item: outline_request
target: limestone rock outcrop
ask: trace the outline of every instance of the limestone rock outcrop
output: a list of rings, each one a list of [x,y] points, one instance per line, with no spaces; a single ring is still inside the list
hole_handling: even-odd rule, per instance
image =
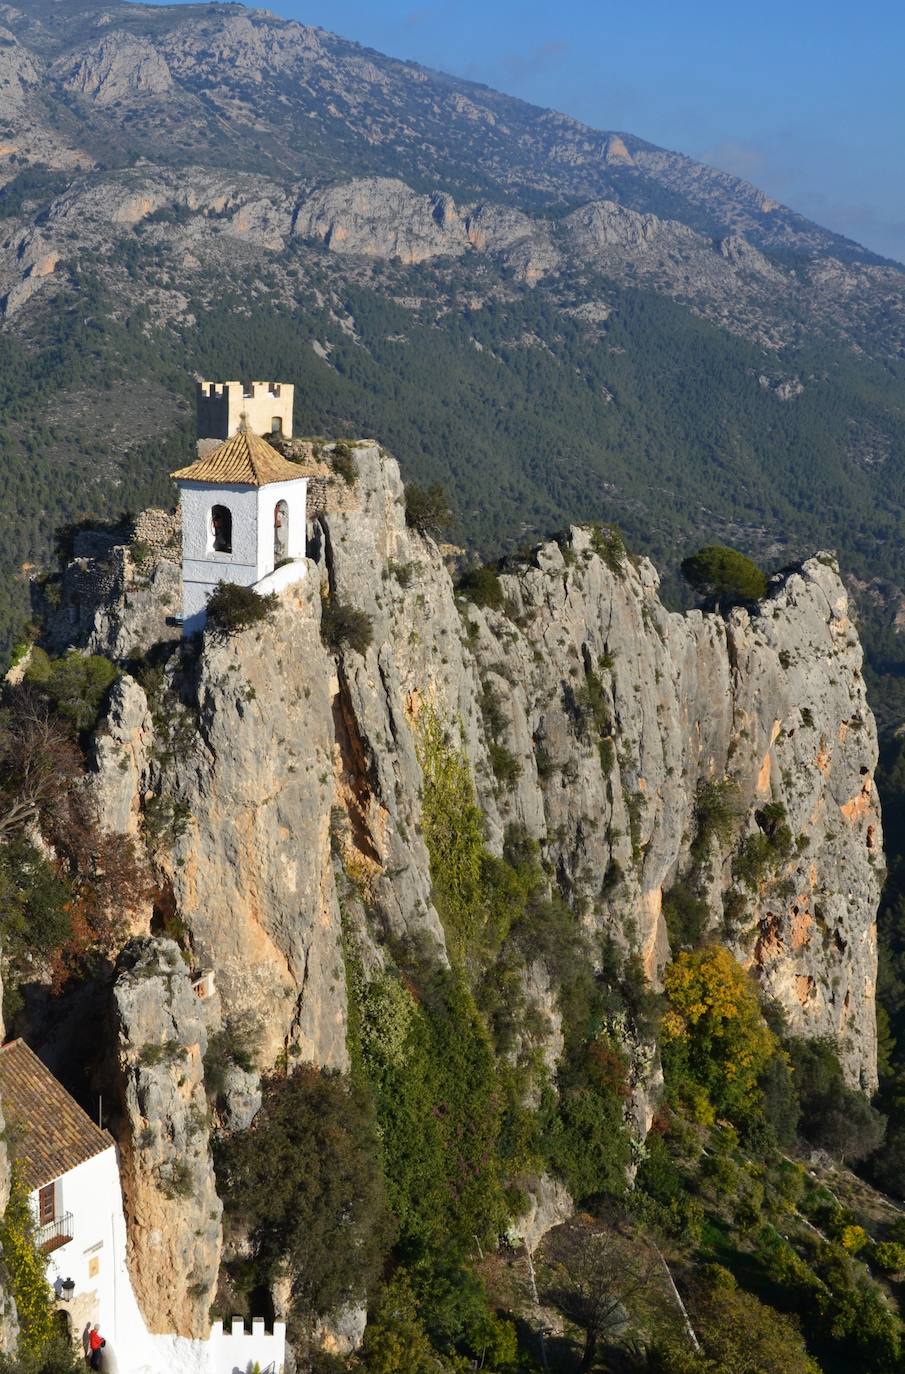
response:
[[[163,95],[171,89],[173,82],[166,62],[158,50],[146,37],[115,31],[106,35],[95,45],[76,52],[57,62],[52,73],[67,90],[90,98],[103,106],[131,99]]]
[[[128,1260],[132,1284],[150,1330],[206,1339],[210,1329],[210,1309],[217,1282],[222,1242],[221,1205],[214,1183],[203,1066],[208,1037],[188,970],[175,942],[142,938],[129,943],[118,960],[113,992],[115,1041],[118,1061],[118,1119],[116,1130],[129,1243]]]
[[[880,816],[873,778],[878,748],[846,595],[832,558],[820,556],[775,579],[760,606],[721,614],[667,612],[650,562],[628,556],[609,532],[576,528],[502,571],[500,608],[477,607],[457,596],[436,545],[406,527],[399,467],[372,442],[354,445],[355,499],[315,517],[309,577],[284,594],[274,621],[225,640],[210,636],[172,675],[172,705],[154,720],[181,720],[178,748],[161,736],[149,742],[139,702],[115,698],[109,745],[98,752],[98,791],[117,826],[128,825],[145,804],[129,785],[169,798],[182,819],[153,861],[197,964],[215,968],[225,1015],[254,1015],[262,1031],[261,1067],[284,1051],[337,1067],[346,1063],[344,986],[339,905],[330,844],[355,871],[374,929],[446,956],[421,826],[422,778],[416,750],[422,712],[429,706],[468,759],[494,849],[514,825],[538,841],[547,872],[591,938],[606,934],[640,956],[655,986],[670,952],[663,900],[677,883],[689,884],[708,905],[712,935],[727,942],[803,1035],[836,1035],[848,1079],[869,1089],[875,1084],[875,917],[882,871]],[[366,651],[327,652],[319,632],[322,594],[367,614],[374,638]],[[659,1092],[656,1056],[633,1044],[633,1119],[643,1135]],[[558,1051],[556,998],[542,968],[525,969],[525,994],[549,1024],[551,1062]],[[732,796],[732,824],[718,835],[701,836],[701,799],[710,788]],[[502,783],[493,770],[501,747],[511,762]],[[129,625],[122,603],[108,608],[110,623]],[[150,769],[140,784],[139,743]]]
[[[29,91],[37,85],[39,80],[37,71],[28,51],[16,41],[15,36],[6,28],[0,26],[0,100],[4,109],[10,111],[21,105]]]
[[[222,1001],[229,1014],[253,1017],[261,1032],[264,1063],[285,1052],[334,1067],[346,1067],[345,1008],[340,919],[331,866],[330,827],[333,798],[334,723],[331,696],[332,663],[319,636],[320,601],[316,579],[309,577],[286,594],[273,624],[226,641],[208,643],[198,666],[194,746],[183,744],[159,782],[182,804],[187,823],[161,862],[199,964],[215,968]]]
[[[94,772],[90,775],[96,790],[96,805],[108,832],[123,835],[136,835],[139,830],[139,804],[146,791],[149,766],[149,750],[153,735],[153,726],[146,696],[141,687],[129,675],[123,675],[112,686],[106,718],[106,730],[96,735],[94,743]]]
[[[402,182],[385,178],[366,178],[320,192],[299,207],[294,231],[304,237],[316,239],[332,251],[382,257],[394,257],[411,264],[438,255],[459,254],[465,251],[467,242],[452,199],[445,195],[426,196],[417,194]]]

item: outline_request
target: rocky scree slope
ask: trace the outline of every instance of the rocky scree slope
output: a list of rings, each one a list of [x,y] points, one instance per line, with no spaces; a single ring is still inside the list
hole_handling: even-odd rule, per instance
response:
[[[876,1085],[874,920],[882,872],[880,817],[874,784],[876,736],[861,674],[861,649],[834,560],[822,555],[775,579],[760,607],[721,615],[665,611],[651,563],[628,556],[609,530],[575,528],[500,575],[500,607],[478,607],[458,597],[436,545],[407,527],[398,467],[375,443],[354,446],[356,482],[342,509],[316,516],[308,578],[284,593],[271,623],[180,650],[164,620],[180,579],[174,549],[165,543],[136,563],[125,545],[115,549],[116,578],[97,576],[94,608],[85,600],[93,559],[77,559],[63,578],[57,645],[77,591],[81,646],[114,656],[126,667],[96,737],[93,785],[104,827],[137,836],[156,875],[156,897],[133,921],[140,940],[122,954],[115,990],[123,1151],[136,1273],[159,1234],[184,1168],[193,1174],[179,1224],[165,1228],[192,1300],[142,1292],[152,1322],[177,1321],[186,1332],[202,1321],[219,1255],[219,1222],[199,1093],[205,1035],[254,1023],[255,1066],[234,1070],[220,1091],[227,1128],[246,1125],[257,1109],[257,1073],[295,1058],[343,1069],[348,1063],[343,917],[355,927],[366,978],[381,969],[387,940],[443,963],[451,950],[433,901],[430,861],[422,829],[424,732],[439,727],[468,761],[494,851],[512,826],[537,841],[547,874],[590,942],[605,934],[640,956],[655,988],[670,953],[663,898],[680,881],[706,900],[711,937],[726,942],[802,1035],[835,1037],[848,1080],[869,1091]],[[545,1027],[542,1059],[549,1070],[562,1046],[557,992],[540,956],[522,970],[525,999]],[[319,635],[324,596],[369,615],[374,638],[365,651],[329,652]],[[648,1128],[659,1091],[655,1048],[626,1039],[634,1085],[627,1109],[638,1135]],[[200,1024],[188,973],[213,969],[217,991]],[[706,801],[731,796],[729,824],[707,828]],[[207,1240],[192,1261],[182,1239],[200,1224]],[[182,947],[144,938],[150,929],[175,932]]]

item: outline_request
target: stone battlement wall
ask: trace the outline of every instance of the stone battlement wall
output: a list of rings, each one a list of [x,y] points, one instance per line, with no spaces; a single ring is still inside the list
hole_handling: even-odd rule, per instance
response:
[[[202,380],[196,386],[197,431],[199,438],[227,439],[237,432],[243,417],[251,430],[258,435],[273,433],[275,421],[279,422],[278,432],[290,437],[292,433],[294,389],[293,384],[267,381],[254,381],[247,385],[237,380],[222,382]]]
[[[330,474],[310,477],[308,487],[308,516],[310,520],[313,516],[352,512],[360,509],[361,501],[355,487]]]

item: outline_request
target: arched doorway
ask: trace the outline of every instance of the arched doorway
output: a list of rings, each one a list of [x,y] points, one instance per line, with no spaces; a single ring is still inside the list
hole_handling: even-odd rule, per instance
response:
[[[59,1335],[68,1345],[72,1345],[72,1320],[69,1312],[62,1308],[57,1308],[54,1313],[54,1319],[57,1329]]]
[[[213,506],[211,510],[210,523],[211,549],[216,552],[232,553],[232,514],[228,507],[219,504]]]
[[[271,433],[278,435],[282,434],[283,428],[282,416],[273,416],[271,423]]]
[[[288,557],[288,547],[289,515],[287,502],[281,498],[276,504],[274,511],[274,558],[276,563]]]

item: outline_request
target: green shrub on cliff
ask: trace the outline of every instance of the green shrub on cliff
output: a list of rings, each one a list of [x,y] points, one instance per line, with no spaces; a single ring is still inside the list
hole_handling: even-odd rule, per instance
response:
[[[464,573],[457,584],[457,591],[474,605],[500,610],[504,604],[504,597],[498,570],[490,565],[471,569]]]
[[[483,818],[475,798],[468,762],[454,743],[439,714],[431,707],[424,707],[418,722],[416,745],[424,782],[422,824],[430,858],[435,900],[452,954],[461,961],[497,948],[508,926],[507,913],[498,909],[491,899],[484,881],[487,870]]]
[[[436,483],[425,486],[413,481],[405,486],[405,513],[407,525],[419,533],[435,538],[439,538],[446,533],[455,520],[442,484]]]
[[[810,1143],[823,1148],[838,1157],[854,1161],[869,1155],[881,1144],[885,1131],[885,1118],[871,1104],[864,1094],[846,1085],[834,1041],[828,1038],[812,1039],[794,1037],[787,1043],[794,1074],[794,1080],[801,1106],[801,1132]]]
[[[255,1284],[270,1283],[281,1273],[289,1277],[293,1313],[302,1330],[309,1335],[317,1318],[346,1303],[362,1301],[376,1280],[388,1238],[388,1224],[376,1125],[368,1099],[357,1084],[337,1073],[302,1064],[291,1076],[265,1081],[263,1104],[250,1128],[219,1143],[216,1178],[229,1216],[248,1231]]]
[[[215,588],[207,603],[207,630],[214,638],[224,638],[256,625],[265,623],[272,619],[278,605],[278,598],[275,592],[263,597],[249,587],[221,581]]]
[[[497,1234],[504,1221],[498,1148],[501,1125],[501,1101],[492,1046],[471,995],[460,976],[440,969],[423,978],[416,998],[403,979],[387,974],[357,989],[358,1038],[361,1068],[374,1096],[390,1205],[402,1238],[430,1246],[469,1244],[476,1233],[486,1240]]]
[[[19,834],[0,848],[0,926],[4,959],[32,970],[35,957],[47,957],[60,948],[71,933],[71,888],[45,855],[28,840]]]
[[[595,1040],[578,1046],[562,1065],[557,1075],[557,1100],[548,1093],[544,1104],[550,1116],[545,1123],[543,1146],[551,1164],[577,1202],[590,1203],[602,1197],[618,1197],[624,1193],[631,1151],[624,1125],[625,1106],[628,1095],[627,1063],[621,1052],[606,1033],[601,1033]]]
[[[110,687],[119,675],[119,669],[108,659],[99,655],[88,655],[72,650],[60,658],[51,659],[41,647],[34,646],[25,674],[25,682],[48,701],[56,713],[80,733],[93,729]]]
[[[681,567],[682,575],[695,592],[709,602],[724,608],[735,604],[756,602],[765,595],[767,585],[766,576],[751,559],[733,549],[723,546],[709,545],[683,560]]]
[[[347,649],[363,655],[373,640],[373,632],[371,619],[364,611],[330,597],[322,601],[321,614],[321,635],[326,646],[335,654]]]

